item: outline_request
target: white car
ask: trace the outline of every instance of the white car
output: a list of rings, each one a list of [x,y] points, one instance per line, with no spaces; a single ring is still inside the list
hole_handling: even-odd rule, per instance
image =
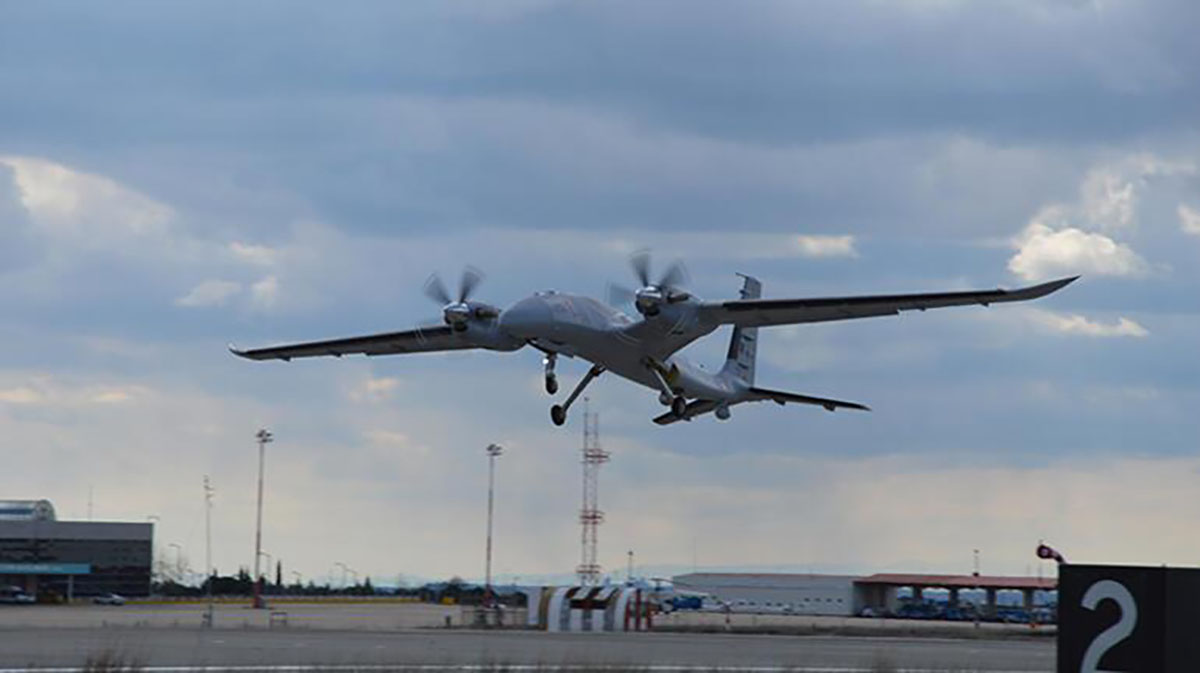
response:
[[[126,599],[118,594],[112,593],[108,593],[97,596],[92,599],[92,603],[99,605],[105,605],[120,606],[126,604]]]
[[[21,588],[14,586],[0,586],[0,603],[7,604],[32,604],[36,602],[35,598],[25,593]]]

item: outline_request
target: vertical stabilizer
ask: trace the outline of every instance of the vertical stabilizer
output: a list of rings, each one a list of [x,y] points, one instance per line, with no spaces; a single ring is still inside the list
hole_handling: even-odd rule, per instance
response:
[[[749,385],[753,385],[754,381],[758,328],[734,326],[726,361],[721,374],[738,379]],[[759,280],[749,276],[742,275],[744,283],[741,293],[741,299],[757,299],[761,297],[761,284]]]

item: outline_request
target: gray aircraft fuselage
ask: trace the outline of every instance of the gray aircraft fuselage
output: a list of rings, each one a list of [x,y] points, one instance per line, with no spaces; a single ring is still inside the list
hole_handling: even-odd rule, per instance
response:
[[[603,367],[608,371],[657,391],[661,388],[646,363],[651,362],[662,366],[664,378],[686,398],[734,401],[743,391],[736,380],[707,372],[675,352],[715,330],[719,325],[704,323],[698,318],[694,299],[661,307],[659,314],[651,321],[635,321],[623,312],[589,297],[555,292],[543,292],[521,300],[502,312],[495,329],[514,340],[518,348],[527,342],[543,350],[571,357],[577,356]]]

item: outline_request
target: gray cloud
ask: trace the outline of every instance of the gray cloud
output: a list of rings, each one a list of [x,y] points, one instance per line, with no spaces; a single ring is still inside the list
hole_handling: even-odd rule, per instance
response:
[[[1069,204],[1073,226],[1120,240],[1148,266],[1137,277],[1090,276],[1027,312],[1009,306],[763,332],[763,384],[869,402],[877,411],[858,415],[760,405],[737,408],[729,424],[705,420],[660,431],[647,420],[659,410],[652,392],[606,377],[590,391],[616,460],[605,469],[612,536],[648,562],[669,562],[696,537],[730,539],[762,559],[830,562],[802,540],[833,538],[871,565],[921,554],[948,565],[957,551],[889,536],[885,552],[853,546],[893,528],[894,490],[1011,478],[1015,502],[1035,502],[1051,483],[1080,498],[1130,465],[1142,475],[1175,474],[1197,431],[1195,238],[1180,232],[1178,204],[1200,202],[1196,177],[1128,175],[1137,198],[1088,220],[1088,176],[1145,155],[1176,162],[1200,155],[1192,3],[830,2],[801,3],[456,4],[135,3],[71,6],[71,20],[43,4],[12,5],[0,27],[0,152],[60,167],[83,207],[64,216],[24,207],[10,167],[0,163],[0,350],[0,432],[16,445],[38,447],[0,477],[0,491],[50,497],[76,515],[88,481],[116,482],[134,466],[152,478],[100,499],[112,517],[161,512],[163,538],[195,542],[200,473],[212,472],[219,487],[220,539],[249,540],[248,436],[264,423],[279,434],[269,547],[311,576],[333,563],[306,541],[318,529],[333,547],[368,558],[380,548],[344,522],[391,528],[399,511],[409,535],[386,549],[406,566],[363,568],[374,573],[473,574],[476,532],[480,505],[463,485],[483,477],[482,445],[506,442],[503,569],[552,573],[575,563],[575,521],[547,503],[576,503],[578,435],[549,426],[536,352],[262,364],[234,361],[223,347],[404,328],[436,312],[418,290],[433,269],[452,277],[466,261],[489,271],[479,296],[503,305],[544,287],[601,295],[606,280],[628,282],[627,252],[649,243],[660,261],[683,255],[700,296],[733,296],[736,270],[762,276],[769,296],[832,295],[1012,285],[1013,240],[1050,205]],[[1019,545],[1033,514],[987,503],[939,526],[936,536],[965,536],[987,516],[1007,546]],[[787,245],[802,235],[852,241],[852,255],[821,256]],[[1050,533],[1092,529],[1097,519],[1056,501]],[[695,359],[716,366],[728,337],[722,332],[688,350]],[[939,512],[956,511],[971,491],[958,487],[928,500]],[[1098,556],[1128,553],[1082,534],[1074,542]],[[799,536],[771,512],[810,512]],[[1183,477],[1141,513],[1190,491]],[[249,556],[231,548],[217,552],[223,569]],[[583,374],[581,362],[563,362],[564,381]],[[715,564],[740,562],[700,543]],[[195,502],[179,497],[179,484],[196,483]],[[1023,556],[1000,554],[1019,573]],[[1169,544],[1147,554],[1178,554]]]

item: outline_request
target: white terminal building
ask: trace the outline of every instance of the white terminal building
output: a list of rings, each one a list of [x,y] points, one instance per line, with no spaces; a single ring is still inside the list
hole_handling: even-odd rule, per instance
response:
[[[867,576],[816,574],[758,573],[690,573],[672,577],[675,590],[705,594],[710,600],[735,612],[854,616],[869,611],[877,615],[894,613],[901,604],[900,593],[919,601],[930,595],[925,591],[945,592],[948,606],[960,605],[960,592],[966,593],[978,601],[984,615],[995,614],[1000,592],[1012,593],[1010,602],[1029,608],[1033,607],[1036,593],[1055,591],[1057,582],[1055,578],[972,575],[942,575],[886,573]]]

